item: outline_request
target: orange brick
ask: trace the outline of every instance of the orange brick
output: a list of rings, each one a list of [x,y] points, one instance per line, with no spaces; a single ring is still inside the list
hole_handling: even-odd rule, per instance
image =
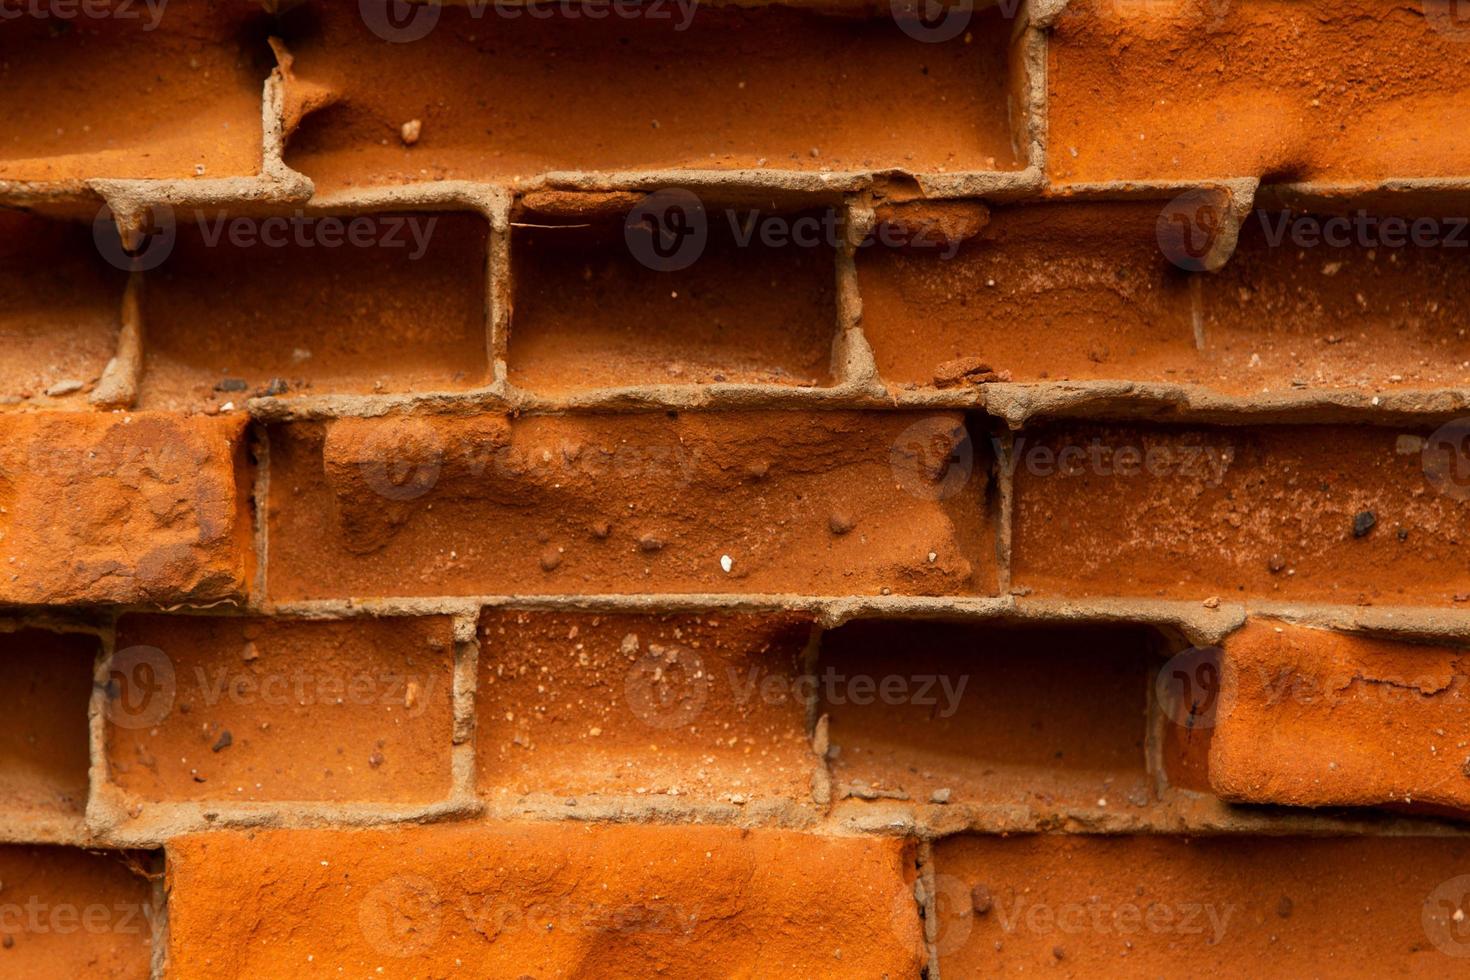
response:
[[[453,635],[448,617],[362,619],[327,621],[199,616],[126,616],[119,622],[106,750],[114,783],[143,800],[432,802],[449,794],[452,737]]]
[[[806,688],[802,685],[803,654],[811,635],[811,617],[794,614],[753,615],[721,612],[671,616],[490,610],[482,617],[477,706],[477,756],[481,794],[497,796],[538,792],[566,795],[594,793],[667,795],[678,800],[746,801],[772,797],[810,801],[810,776],[818,763],[806,736]]]
[[[94,664],[101,645],[96,637],[80,634],[57,634],[33,628],[10,633],[0,632],[0,666],[5,681],[0,687],[0,809],[17,812],[43,821],[60,817],[80,817],[85,810],[89,781],[89,737],[88,708],[92,691]]]
[[[945,594],[994,591],[997,582],[988,495],[989,443],[967,438],[959,414],[721,412],[604,416],[357,419],[272,429],[269,591],[277,598],[323,598],[342,595],[537,594],[637,592],[876,593]]]
[[[4,845],[0,849],[0,975],[44,980],[68,980],[83,977],[104,980],[147,980],[151,975],[152,930],[155,919],[151,885],[145,876],[150,862],[149,856],[51,847]]]
[[[1085,424],[1037,427],[1016,437],[1013,578],[1017,585],[1047,595],[1118,595],[1179,598],[1279,599],[1445,605],[1470,588],[1470,570],[1461,556],[1468,526],[1466,508],[1431,479],[1424,435],[1386,428],[1337,426],[1209,429]]]
[[[1470,899],[1470,843],[1461,838],[1121,837],[1047,835],[1020,837],[952,837],[935,846],[938,963],[943,976],[1009,976],[1027,973],[1074,977],[1146,977],[1196,975],[1379,977],[1466,976],[1470,937],[1453,917]]]
[[[897,839],[819,837],[790,832],[711,827],[509,823],[477,827],[424,827],[382,831],[270,831],[189,835],[169,842],[170,970],[195,980],[230,977],[295,977],[305,971],[364,976],[376,974],[518,976],[531,965],[543,977],[684,975],[901,977],[916,975],[920,966],[920,927],[912,896],[912,847]]]
[[[1325,805],[1421,804],[1470,810],[1470,655],[1464,649],[1416,644],[1255,620],[1226,640],[1221,709],[1209,756],[1210,783],[1219,795],[1234,801],[1316,806]]]
[[[242,417],[180,417],[145,413],[109,414],[57,412],[0,416],[0,602],[41,604],[206,602],[239,597],[244,593],[250,564],[251,527]]]

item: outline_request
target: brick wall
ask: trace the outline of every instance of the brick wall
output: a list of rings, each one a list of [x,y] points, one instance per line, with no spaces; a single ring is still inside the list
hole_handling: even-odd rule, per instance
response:
[[[1470,337],[1470,12],[1452,0],[1035,0],[935,7],[857,2],[447,4],[0,2],[0,516],[0,976],[54,977],[538,976],[1470,976]]]

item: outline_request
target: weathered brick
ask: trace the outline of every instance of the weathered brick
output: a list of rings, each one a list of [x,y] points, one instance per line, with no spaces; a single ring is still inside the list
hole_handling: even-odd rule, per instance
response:
[[[837,323],[835,245],[840,234],[836,209],[773,213],[769,207],[727,204],[665,193],[639,197],[609,215],[528,216],[558,226],[518,228],[512,245],[517,274],[507,362],[512,383],[537,390],[587,389],[622,385],[732,382],[804,385],[827,384]],[[688,208],[690,227],[703,227],[706,237],[689,237],[686,252],[675,252],[666,265],[655,251],[637,252],[624,226],[651,212],[650,221],[673,222],[665,208]],[[648,243],[665,229],[650,224]]]
[[[552,6],[538,17],[486,17],[448,4],[416,43],[385,44],[352,8],[326,5],[282,26],[296,59],[297,89],[330,106],[307,118],[291,140],[286,160],[326,186],[440,179],[492,179],[551,170],[611,171],[675,167],[863,170],[895,168],[906,171],[1016,169],[1023,167],[1009,118],[1007,52],[1013,22],[991,11],[976,15],[965,36],[925,45],[902,32],[883,7],[879,15],[837,17],[772,5],[741,9],[668,4],[655,15],[593,19]],[[481,92],[516,92],[516,98],[457,99],[453,112],[441,109],[445,94],[468,85]],[[411,147],[401,145],[391,126],[422,119],[421,136]],[[396,77],[402,84],[383,86],[383,77]]]
[[[267,391],[283,395],[406,390],[440,390],[476,387],[489,381],[485,308],[487,223],[482,217],[460,213],[377,213],[352,215],[238,214],[222,209],[179,209],[174,216],[176,237],[165,262],[149,276],[143,309],[148,333],[140,398],[144,408],[186,408],[244,400]]]
[[[60,817],[78,817],[84,812],[89,782],[89,742],[88,709],[99,642],[95,635],[54,633],[37,629],[25,629],[14,632],[0,632],[0,667],[5,681],[0,687],[0,809],[43,822]]]
[[[106,752],[113,783],[141,800],[434,802],[448,797],[451,782],[453,634],[449,617],[363,618],[340,621],[304,621],[279,618],[141,615],[119,621]]]
[[[968,441],[959,414],[721,412],[603,416],[356,419],[273,428],[268,591],[277,598],[320,598],[344,595],[645,592],[950,593],[993,591],[997,583],[990,511],[988,443]]]
[[[913,977],[920,967],[920,930],[914,903],[911,847],[898,839],[828,837],[723,827],[505,823],[480,827],[431,827],[351,832],[323,830],[201,834],[175,838],[168,847],[170,898],[169,959],[171,972],[192,978],[298,976],[305,971],[361,976],[383,974],[516,976],[531,968],[548,977],[681,975]]]
[[[807,687],[801,682],[803,654],[811,635],[811,617],[794,614],[756,615],[715,611],[674,616],[490,610],[482,618],[477,702],[477,753],[480,793],[493,796],[545,793],[563,795],[607,793],[743,803],[770,797],[810,801],[810,780],[817,763],[806,736]]]
[[[815,679],[821,711],[829,716],[834,796],[895,795],[927,804],[936,792],[951,803],[1014,803],[1045,807],[1057,803],[1124,809],[1146,805],[1150,797],[1144,759],[1146,672],[1153,636],[1138,629],[1019,628],[911,621],[855,621],[824,635]]]
[[[1151,180],[1260,175],[1280,181],[1366,182],[1376,178],[1456,175],[1470,170],[1470,139],[1462,123],[1467,81],[1461,67],[1466,30],[1453,3],[1429,0],[1421,8],[1384,6],[1371,0],[1266,0],[1257,3],[1129,2],[1125,0],[1074,0],[1055,24],[1049,53],[1049,172],[1060,181]]]
[[[86,977],[101,980],[146,980],[150,977],[153,924],[156,918],[148,872],[148,855],[0,844],[0,975],[43,980]]]
[[[1326,805],[1420,804],[1470,810],[1470,656],[1464,649],[1415,644],[1254,619],[1226,641],[1222,678],[1222,707],[1209,754],[1209,780],[1216,793],[1233,801],[1315,806]]]
[[[1290,426],[1212,429],[1078,424],[1045,426],[1019,434],[1016,441],[1013,576],[1016,585],[1043,594],[1161,596],[1174,598],[1307,599],[1354,603],[1448,604],[1470,589],[1470,569],[1461,555],[1469,510],[1436,479],[1423,433],[1364,426]]]
[[[57,412],[0,416],[0,602],[41,604],[206,602],[238,597],[244,593],[250,562],[249,486],[246,473],[243,417],[180,417],[147,413],[111,414]]]
[[[1035,972],[1061,976],[1306,975],[1357,978],[1464,975],[1470,940],[1456,915],[1470,898],[1470,878],[1462,877],[1470,860],[1470,844],[1462,838],[1118,837],[1043,835],[1020,837],[952,837],[935,845],[939,965],[943,976],[1011,975]]]

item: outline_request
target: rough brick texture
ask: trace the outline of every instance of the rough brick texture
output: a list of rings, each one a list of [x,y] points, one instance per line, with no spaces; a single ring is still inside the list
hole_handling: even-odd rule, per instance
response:
[[[0,977],[814,977],[1470,976],[1470,215],[1470,0],[730,0],[432,0],[0,0],[0,829]]]

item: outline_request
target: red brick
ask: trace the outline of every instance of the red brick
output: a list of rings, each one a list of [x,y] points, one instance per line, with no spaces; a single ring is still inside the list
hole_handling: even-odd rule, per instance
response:
[[[83,634],[57,634],[35,628],[0,634],[0,666],[5,681],[0,687],[0,802],[0,808],[44,821],[58,817],[81,817],[88,795],[90,755],[88,714],[95,662],[101,646],[96,637]]]
[[[1146,673],[1154,637],[1136,629],[1030,628],[910,621],[854,621],[824,635],[815,678],[821,712],[829,714],[834,795],[896,794],[926,804],[936,791],[949,789],[949,803],[1015,803],[1046,808],[1057,803],[1125,809],[1150,802],[1143,747],[1146,730]]]
[[[245,469],[243,417],[179,417],[147,413],[105,414],[58,412],[0,416],[0,602],[41,604],[206,602],[242,596],[251,561],[249,490]]]
[[[152,862],[148,855],[4,844],[0,849],[0,972],[3,976],[63,980],[82,977],[103,980],[147,980],[151,975],[152,925],[156,918],[150,883],[145,876]]]
[[[151,801],[333,801],[432,802],[448,797],[453,726],[453,633],[449,617],[361,619],[330,621],[198,616],[127,615],[119,622],[114,677],[116,695],[107,729],[107,756],[114,784],[140,799]],[[147,699],[132,689],[145,679],[137,669],[157,662]]]
[[[490,610],[482,617],[477,708],[477,756],[481,794],[495,796],[533,793],[651,795],[687,800],[747,801],[775,797],[809,802],[811,776],[818,763],[807,739],[803,655],[811,634],[811,617],[795,614],[755,615],[719,612],[673,616]]]
[[[953,837],[935,845],[939,964],[943,976],[1013,975],[1024,972],[1067,977],[1147,977],[1187,975],[1322,976],[1349,978],[1465,976],[1470,941],[1450,916],[1470,898],[1470,878],[1458,878],[1470,865],[1470,843],[1458,838],[1116,837],[1047,835],[1022,837]],[[976,911],[976,897],[990,902],[986,912]]]
[[[194,980],[229,977],[294,977],[305,971],[337,974],[516,976],[529,967],[547,977],[683,975],[900,977],[916,975],[920,966],[920,929],[912,894],[912,847],[897,839],[824,837],[724,827],[506,823],[479,827],[424,827],[382,831],[270,831],[189,835],[169,842],[170,970]]]
[[[1470,810],[1470,655],[1463,649],[1410,643],[1256,620],[1228,638],[1225,647],[1222,708],[1209,755],[1210,783],[1218,794],[1233,801],[1315,806],[1325,805],[1422,804]]]
[[[1038,427],[1017,437],[1013,547],[1013,582],[1038,594],[1311,600],[1445,606],[1470,588],[1470,570],[1461,558],[1468,515],[1460,500],[1440,491],[1425,472],[1424,434],[1386,428],[1337,426],[1210,429],[1086,424]],[[1373,526],[1357,537],[1354,522],[1363,514],[1373,515]]]
[[[993,592],[997,580],[988,496],[989,444],[966,440],[959,414],[721,412],[605,416],[358,419],[273,429],[268,591],[278,598],[322,598],[342,595],[649,592],[942,593]]]

